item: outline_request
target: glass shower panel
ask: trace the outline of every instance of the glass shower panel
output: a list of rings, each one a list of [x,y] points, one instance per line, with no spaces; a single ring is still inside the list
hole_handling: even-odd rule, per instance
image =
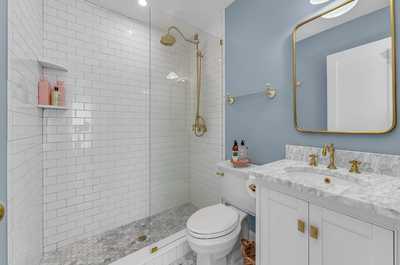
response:
[[[199,208],[220,202],[218,184],[215,176],[215,163],[222,160],[222,113],[223,109],[222,100],[222,51],[219,39],[211,36],[182,21],[159,10],[151,8],[151,47],[150,51],[151,69],[149,104],[149,173],[151,225],[150,229],[151,237],[154,242],[164,239],[161,245],[157,244],[158,249],[169,243],[172,235],[184,236],[184,231],[187,219]],[[204,136],[194,135],[193,128],[197,116],[203,116],[205,124],[198,120],[197,127],[207,126]],[[197,81],[201,82],[200,104],[197,112]],[[201,64],[201,68],[197,67],[197,63]]]

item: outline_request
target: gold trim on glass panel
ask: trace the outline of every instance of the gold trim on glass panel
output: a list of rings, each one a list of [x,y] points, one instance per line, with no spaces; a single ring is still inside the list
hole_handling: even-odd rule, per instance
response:
[[[392,72],[393,70],[392,79],[392,92],[393,116],[392,125],[388,130],[366,131],[362,130],[358,131],[338,131],[318,130],[306,129],[299,127],[297,113],[297,91],[299,82],[297,78],[296,47],[296,34],[297,30],[306,24],[311,22],[346,5],[356,0],[349,0],[332,9],[326,11],[318,15],[312,17],[298,24],[294,29],[292,33],[292,60],[293,104],[294,126],[298,132],[307,133],[339,134],[367,134],[372,135],[389,133],[395,129],[397,125],[397,56],[397,49],[396,45],[397,41],[396,37],[395,4],[394,0],[389,0],[390,4],[390,22],[391,26],[392,48]]]

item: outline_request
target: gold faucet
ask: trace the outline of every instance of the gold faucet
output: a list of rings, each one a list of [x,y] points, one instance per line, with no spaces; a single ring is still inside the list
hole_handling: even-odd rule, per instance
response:
[[[327,168],[332,170],[337,169],[336,164],[335,153],[335,149],[334,144],[332,144],[328,145],[324,144],[322,150],[322,154],[324,157],[327,156],[328,151],[330,155],[330,160],[329,164]]]

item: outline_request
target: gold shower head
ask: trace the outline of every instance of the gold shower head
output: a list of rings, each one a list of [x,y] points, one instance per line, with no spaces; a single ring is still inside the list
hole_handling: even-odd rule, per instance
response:
[[[172,35],[169,33],[167,33],[167,34],[161,37],[160,43],[166,46],[173,46],[176,42],[176,38]]]

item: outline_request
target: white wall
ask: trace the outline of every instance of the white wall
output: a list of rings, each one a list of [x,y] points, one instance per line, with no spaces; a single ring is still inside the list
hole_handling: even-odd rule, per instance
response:
[[[34,265],[39,263],[42,255],[42,170],[42,126],[41,111],[36,107],[37,101],[37,83],[40,77],[41,70],[36,59],[41,56],[42,48],[42,0],[10,0],[9,5],[9,34],[8,53],[9,57],[8,98],[8,138],[8,225],[9,265],[23,265],[30,264]]]

